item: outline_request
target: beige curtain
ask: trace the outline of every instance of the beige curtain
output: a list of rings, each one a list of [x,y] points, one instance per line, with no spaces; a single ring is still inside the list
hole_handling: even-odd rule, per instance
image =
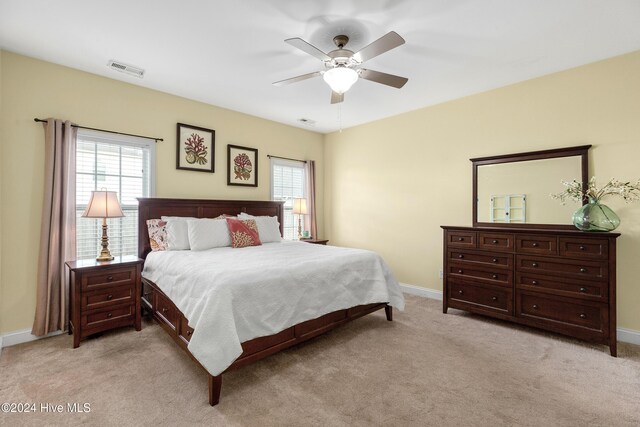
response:
[[[68,285],[64,265],[65,261],[75,259],[76,248],[75,235],[75,181],[77,128],[71,126],[71,122],[52,119],[48,119],[44,126],[45,132],[44,155],[44,192],[37,279],[37,293],[36,310],[32,334],[42,336],[54,331],[65,329],[68,321]]]
[[[315,182],[315,160],[307,160],[305,167],[305,173],[307,181],[308,194],[307,196],[308,210],[309,214],[305,217],[305,229],[310,230],[311,236],[314,238],[319,238],[317,231],[316,214],[316,200],[315,193],[316,189]]]

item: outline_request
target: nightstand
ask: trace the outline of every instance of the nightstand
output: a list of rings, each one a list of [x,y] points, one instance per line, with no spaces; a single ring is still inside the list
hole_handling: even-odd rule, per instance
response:
[[[137,331],[141,331],[141,270],[143,260],[135,256],[123,256],[107,262],[99,262],[94,259],[65,262],[69,279],[70,304],[69,334],[73,334],[73,347],[77,348],[80,344],[80,340],[93,334],[125,326],[134,326]]]
[[[312,238],[303,238],[299,240],[301,241],[313,244],[325,245],[327,244],[329,240],[318,239]]]

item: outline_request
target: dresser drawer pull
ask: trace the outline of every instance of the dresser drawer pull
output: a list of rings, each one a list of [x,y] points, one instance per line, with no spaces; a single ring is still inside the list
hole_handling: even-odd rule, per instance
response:
[[[498,244],[498,240],[492,240],[493,245],[494,244]]]
[[[112,277],[111,275],[107,277],[107,281],[112,281],[113,279],[113,275]]]
[[[107,314],[107,318],[111,318],[112,317],[112,313],[110,312],[108,313]]]
[[[458,257],[459,259],[463,259],[464,257],[464,255],[463,254],[459,254]]]
[[[537,247],[540,245],[536,242],[535,242],[533,243],[532,244],[533,247]]]
[[[106,299],[108,300],[112,300],[113,296],[114,295],[110,294],[108,295],[107,295]]]
[[[533,309],[538,309],[538,305],[535,304],[531,307],[533,307]]]
[[[461,295],[463,295],[464,291],[463,293],[463,290],[459,290],[458,293]]]
[[[579,246],[579,250],[583,251],[587,249],[586,248],[585,246]]]
[[[580,268],[580,272],[582,273],[586,273],[587,271],[587,269],[585,268]]]
[[[463,237],[459,237],[458,240],[459,241],[461,242],[465,240],[464,239]]]
[[[532,285],[538,285],[538,282],[536,280],[532,280]]]
[[[461,269],[459,269],[458,272],[459,274],[463,274],[463,270]]]
[[[496,274],[492,274],[492,278],[495,279],[499,278],[498,277],[498,275]]]
[[[492,301],[497,301],[498,298],[495,296],[493,296],[492,299]]]
[[[497,263],[498,261],[498,259],[497,258],[493,258],[492,261],[492,262]]]
[[[534,267],[534,268],[538,267],[538,263],[534,262],[532,263],[532,267]]]
[[[585,293],[587,292],[587,288],[582,287],[578,290],[580,291],[578,292]]]
[[[578,316],[582,319],[586,319],[586,315],[583,313],[582,313]]]

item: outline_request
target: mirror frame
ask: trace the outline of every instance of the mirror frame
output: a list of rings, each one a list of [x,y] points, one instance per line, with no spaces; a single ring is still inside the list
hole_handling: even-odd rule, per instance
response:
[[[585,145],[571,147],[519,153],[470,159],[473,165],[472,218],[473,227],[523,228],[536,229],[565,229],[576,230],[575,226],[571,224],[546,224],[524,223],[496,223],[478,222],[478,167],[484,165],[488,165],[536,160],[578,156],[581,157],[582,187],[587,189],[589,176],[588,165],[588,151],[591,145]],[[583,204],[587,203],[587,200],[583,200]]]

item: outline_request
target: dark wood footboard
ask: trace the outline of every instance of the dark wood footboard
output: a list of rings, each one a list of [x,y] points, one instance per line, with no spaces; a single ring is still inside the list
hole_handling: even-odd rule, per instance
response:
[[[242,343],[243,353],[224,372],[245,366],[282,350],[310,339],[327,332],[341,325],[357,318],[378,310],[384,308],[387,320],[392,321],[392,307],[383,302],[374,304],[360,305],[347,309],[339,310],[293,326],[273,335],[258,338]],[[202,366],[189,351],[187,347],[193,331],[188,325],[185,317],[165,294],[152,282],[143,278],[143,288],[142,305],[151,313],[153,317],[176,342],[198,365]],[[213,376],[207,372],[209,389],[209,403],[213,406],[219,403],[223,375]]]

